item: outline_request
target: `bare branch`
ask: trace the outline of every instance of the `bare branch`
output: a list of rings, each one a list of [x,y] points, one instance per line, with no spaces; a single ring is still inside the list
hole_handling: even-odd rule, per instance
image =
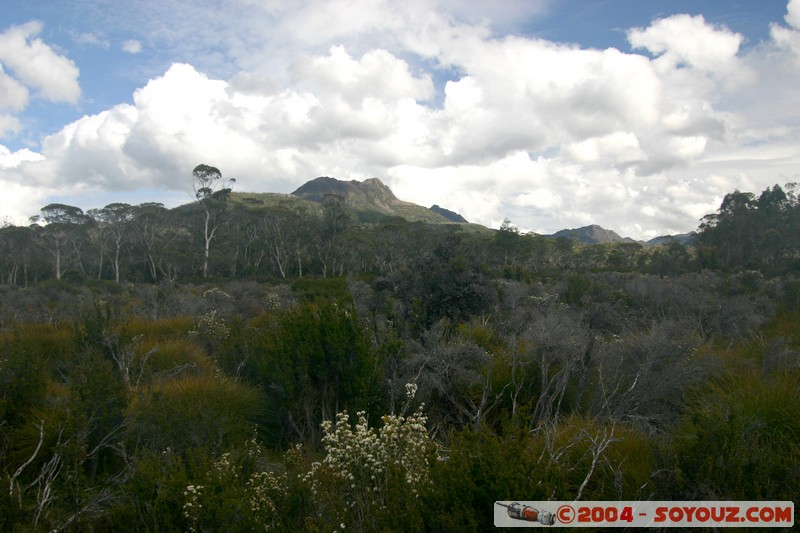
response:
[[[11,476],[9,483],[9,496],[13,496],[13,490],[16,479],[20,476],[24,469],[34,461],[40,450],[43,443],[44,433],[44,421],[40,419],[39,430],[39,439],[36,448],[30,458],[27,459],[16,471],[13,476]]]

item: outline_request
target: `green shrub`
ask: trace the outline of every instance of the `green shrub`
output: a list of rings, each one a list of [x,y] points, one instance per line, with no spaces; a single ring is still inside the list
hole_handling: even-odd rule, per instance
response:
[[[179,453],[191,448],[204,447],[216,453],[228,446],[243,442],[250,429],[250,424],[258,419],[263,405],[262,396],[253,388],[232,379],[197,376],[156,383],[150,389],[141,391],[131,399],[127,412],[128,418],[128,439],[137,448],[142,446],[155,451],[170,448]]]
[[[492,504],[499,500],[636,500],[651,496],[649,485],[653,462],[652,444],[646,435],[621,425],[606,425],[573,416],[554,426],[539,428],[534,434],[513,428],[506,435],[498,435],[488,430],[475,431],[465,430],[452,436],[446,460],[437,462],[431,470],[432,484],[437,488],[426,495],[424,509],[426,529],[438,531],[487,531],[493,528]]]
[[[674,431],[673,455],[677,474],[674,496],[687,499],[754,500],[794,500],[800,491],[800,376],[797,371],[782,371],[768,375],[755,372],[741,372],[712,387],[689,406],[684,420]]]
[[[213,376],[215,372],[215,367],[213,362],[210,358],[198,345],[191,341],[183,339],[171,339],[157,343],[144,343],[136,348],[136,356],[146,367],[146,373],[158,380],[168,379],[180,375]]]

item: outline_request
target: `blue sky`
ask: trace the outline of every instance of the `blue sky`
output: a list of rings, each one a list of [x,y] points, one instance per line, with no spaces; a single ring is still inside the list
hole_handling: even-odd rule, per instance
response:
[[[320,174],[346,179],[381,178],[402,199],[428,205],[439,203],[471,220],[496,228],[506,216],[524,231],[548,232],[595,223],[636,239],[694,230],[703,215],[716,210],[723,195],[736,189],[758,192],[773,184],[798,181],[800,106],[795,94],[800,78],[800,0],[647,0],[510,0],[499,2],[444,0],[347,0],[282,2],[277,0],[79,0],[15,2],[0,11],[0,219],[19,225],[53,200],[92,209],[113,202],[161,201],[170,206],[189,201],[189,176],[196,163],[210,163],[237,180],[239,191],[288,192]]]

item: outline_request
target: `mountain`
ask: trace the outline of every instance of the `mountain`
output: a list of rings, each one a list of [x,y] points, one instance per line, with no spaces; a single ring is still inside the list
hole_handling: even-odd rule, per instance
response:
[[[575,240],[583,243],[592,244],[597,244],[621,242],[636,242],[629,238],[624,238],[613,231],[605,229],[598,225],[591,225],[579,228],[562,230],[547,236],[553,238],[558,238],[562,237]]]
[[[290,194],[292,196],[316,203],[323,203],[327,195],[338,195],[344,198],[345,204],[352,209],[357,219],[363,222],[375,221],[383,217],[397,216],[413,222],[417,221],[429,223],[444,224],[452,222],[449,218],[435,211],[410,202],[399,200],[389,188],[377,178],[366,179],[360,182],[356,180],[344,181],[329,177],[319,177],[304,184]]]
[[[442,216],[448,220],[455,223],[469,223],[464,217],[457,213],[444,208],[435,204],[428,209]]]
[[[362,181],[353,180],[347,181],[329,177],[319,177],[305,183],[290,194],[270,193],[233,193],[232,198],[236,202],[255,207],[280,207],[294,211],[319,212],[327,195],[340,195],[359,222],[377,222],[387,217],[399,217],[412,222],[422,222],[434,224],[464,224],[464,229],[482,232],[489,232],[493,231],[477,224],[471,224],[460,214],[435,204],[429,208],[398,199],[390,188],[377,178],[373,178]],[[660,236],[645,242],[622,237],[615,232],[595,224],[577,228],[561,230],[545,237],[556,238],[563,237],[587,244],[598,244],[624,242],[637,242],[645,246],[666,244],[672,240],[676,240],[682,244],[692,244],[694,233],[675,235]]]

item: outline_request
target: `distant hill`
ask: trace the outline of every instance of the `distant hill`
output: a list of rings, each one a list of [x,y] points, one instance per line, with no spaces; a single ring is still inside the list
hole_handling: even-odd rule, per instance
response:
[[[656,245],[662,245],[667,244],[672,241],[676,241],[684,245],[690,245],[694,244],[695,233],[693,232],[691,233],[661,236],[648,240],[646,244],[655,246]]]
[[[590,225],[579,228],[562,230],[547,236],[553,238],[559,238],[563,237],[587,244],[599,244],[621,242],[636,242],[629,238],[624,238],[613,231],[605,229],[598,225]]]
[[[356,180],[344,181],[329,177],[319,177],[304,184],[290,195],[312,202],[323,203],[327,194],[343,196],[346,205],[351,208],[358,219],[365,222],[374,221],[384,217],[398,216],[413,222],[419,221],[429,223],[442,224],[451,223],[451,220],[439,213],[416,204],[397,199],[391,189],[377,178],[366,179],[360,182]]]
[[[457,213],[444,208],[435,204],[428,209],[442,216],[448,220],[455,223],[469,223],[464,217]]]

